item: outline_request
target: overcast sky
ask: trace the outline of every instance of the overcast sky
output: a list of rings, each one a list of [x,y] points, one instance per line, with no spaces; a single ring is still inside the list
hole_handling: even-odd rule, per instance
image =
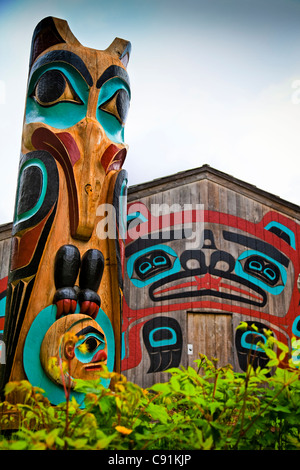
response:
[[[0,192],[0,224],[12,221],[19,159],[31,37],[35,26],[43,18],[50,15],[67,20],[73,33],[83,45],[97,49],[106,49],[116,36],[132,42],[132,53],[128,68],[131,80],[132,100],[125,132],[125,140],[130,146],[125,164],[131,185],[208,164],[213,167],[299,205],[300,201],[300,0],[46,0],[0,0],[0,125],[1,151]]]

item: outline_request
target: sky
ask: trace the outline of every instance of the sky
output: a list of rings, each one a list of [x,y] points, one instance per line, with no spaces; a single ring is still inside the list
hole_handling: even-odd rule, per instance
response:
[[[132,100],[125,130],[125,140],[129,148],[124,167],[128,172],[130,186],[207,164],[214,168],[247,182],[300,206],[300,0],[34,0],[0,0],[0,224],[11,222],[13,218],[27,81],[29,54],[33,30],[42,17],[53,16],[67,20],[72,31],[82,45],[96,49],[106,49],[116,36],[131,41],[132,49],[128,70],[131,82]]]

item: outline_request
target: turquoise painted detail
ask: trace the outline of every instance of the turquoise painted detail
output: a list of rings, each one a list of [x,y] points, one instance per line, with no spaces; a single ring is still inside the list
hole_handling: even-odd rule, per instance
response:
[[[52,404],[56,405],[65,401],[65,396],[63,388],[57,385],[48,378],[43,369],[40,360],[40,351],[43,339],[47,331],[56,320],[56,313],[57,309],[55,305],[50,305],[41,311],[34,320],[28,333],[25,342],[23,354],[23,361],[25,372],[30,383],[34,386],[40,387],[44,390],[46,395]],[[84,404],[84,395],[76,392],[71,392],[71,394],[82,407]]]
[[[107,350],[108,354],[107,363],[107,367],[110,372],[113,372],[115,359],[115,341],[114,332],[110,320],[103,310],[100,308],[97,316],[95,320],[101,327],[105,335],[107,343]],[[109,385],[110,381],[109,379],[101,379],[101,383],[106,389]]]
[[[111,99],[112,99],[116,92],[122,89],[128,93],[130,99],[130,90],[124,81],[118,78],[114,78],[107,81],[101,88],[98,99],[98,104],[97,111],[96,115],[97,119],[103,127],[106,134],[113,142],[118,143],[124,143],[124,126],[120,123],[118,119],[112,115],[100,109],[100,107]]]
[[[41,160],[35,159],[31,159],[26,162],[22,165],[20,169],[19,180],[19,184],[20,184],[21,175],[27,168],[35,166],[41,170],[42,174],[42,186],[41,193],[39,199],[35,205],[29,210],[23,213],[19,214],[17,212],[17,205],[19,198],[19,185],[18,186],[16,199],[15,218],[14,222],[17,223],[28,219],[35,215],[41,207],[44,201],[48,183],[48,177],[46,168],[44,164]]]
[[[129,222],[136,219],[139,219],[139,221],[144,222],[146,222],[148,220],[144,215],[139,212],[134,212],[136,213],[132,213],[128,215],[127,216],[127,222]]]
[[[171,345],[175,344],[177,340],[177,336],[175,331],[171,328],[167,327],[164,327],[160,328],[156,328],[151,331],[149,335],[149,337],[150,345],[153,347],[159,347],[164,346]],[[155,333],[156,332],[163,329],[170,331],[172,333],[172,337],[169,339],[155,341],[153,337]]]
[[[152,268],[152,266],[150,262],[145,262],[141,264],[139,268],[140,270],[143,274],[147,272],[148,270]]]
[[[6,296],[4,297],[0,300],[0,318],[5,317],[6,301]],[[0,333],[3,333],[3,330],[0,330]]]
[[[42,367],[40,360],[40,350],[45,335],[48,330],[56,320],[56,313],[57,309],[55,305],[50,305],[41,311],[34,320],[26,337],[23,354],[23,362],[26,375],[32,385],[42,388],[52,404],[56,405],[65,401],[65,394],[62,386],[57,385],[48,378]],[[106,337],[108,354],[107,365],[109,372],[113,371],[115,356],[115,346],[114,335],[111,323],[104,311],[100,309],[95,321],[100,325]],[[71,397],[74,397],[79,404],[84,408],[84,394],[75,391],[71,391]],[[110,379],[101,379],[101,384],[105,387],[109,386]],[[75,313],[80,313],[80,309],[78,305]]]
[[[300,329],[299,331],[300,323],[300,316],[298,316],[294,319],[292,327],[292,332],[296,337],[300,337]]]
[[[287,280],[287,275],[286,271],[283,266],[272,258],[263,253],[259,252],[255,250],[248,250],[241,254],[238,258],[236,262],[235,269],[236,274],[245,279],[250,281],[256,285],[260,287],[274,295],[280,294],[283,290],[286,284]],[[270,286],[261,280],[253,276],[249,273],[244,272],[241,262],[242,260],[249,257],[254,255],[258,255],[263,258],[271,262],[277,266],[280,272],[281,276],[282,284],[277,286]],[[271,270],[269,269],[265,274],[271,279]],[[254,264],[251,268],[254,269]],[[258,265],[256,270],[259,270]]]
[[[245,349],[249,349],[257,351],[263,352],[263,349],[261,348],[256,344],[252,344],[251,342],[247,342],[247,336],[252,335],[253,335],[253,331],[244,332],[241,338],[241,344]],[[255,332],[255,335],[261,337],[263,343],[266,343],[266,338],[263,334]]]
[[[122,361],[125,357],[125,332],[123,332],[121,336],[121,359]]]
[[[82,76],[69,64],[56,62],[55,64],[48,64],[40,68],[32,75],[29,86],[26,107],[26,123],[41,122],[49,125],[58,129],[65,129],[71,127],[81,120],[86,116],[89,91],[89,88]],[[63,73],[82,102],[83,103],[66,102],[62,101],[50,106],[42,106],[31,96],[37,84],[40,77],[48,70],[57,70]]]
[[[95,333],[91,333],[86,335],[85,335],[84,339],[79,340],[76,344],[75,347],[75,355],[78,360],[83,363],[90,363],[93,358],[97,352],[104,349],[105,347],[105,342],[100,336]],[[80,350],[80,345],[85,342],[87,338],[94,338],[99,341],[99,345],[91,354],[88,350],[84,352]]]
[[[290,243],[293,249],[296,249],[296,246],[295,235],[293,231],[282,224],[278,222],[274,221],[272,221],[264,227],[266,230],[270,230],[273,227],[277,227],[288,235],[290,239]]]
[[[127,264],[127,272],[129,277],[131,281],[136,287],[140,288],[144,287],[149,284],[161,279],[167,277],[172,274],[180,271],[181,265],[178,257],[175,251],[170,247],[166,245],[154,245],[156,246],[149,247],[138,252],[133,255],[128,259]],[[152,251],[156,251],[160,250],[164,251],[175,258],[175,260],[172,268],[168,270],[153,276],[152,278],[145,280],[136,279],[132,277],[134,270],[134,264],[137,258],[138,258],[144,254]]]
[[[156,266],[165,265],[167,264],[167,260],[161,256],[156,256],[153,260],[154,265]]]
[[[33,73],[28,89],[25,119],[26,123],[41,122],[58,129],[66,129],[73,126],[86,117],[89,94],[89,87],[78,71],[69,64],[61,62],[56,62],[52,64],[46,64]],[[37,84],[42,75],[49,70],[57,70],[63,73],[79,98],[82,102],[62,101],[49,106],[42,106],[34,99],[32,95]],[[109,101],[118,90],[125,89],[130,99],[130,89],[120,78],[113,78],[105,83],[101,88],[98,99],[98,108],[95,116],[103,128],[107,136],[115,143],[124,143],[124,126],[120,123],[116,117],[100,109],[101,105]]]

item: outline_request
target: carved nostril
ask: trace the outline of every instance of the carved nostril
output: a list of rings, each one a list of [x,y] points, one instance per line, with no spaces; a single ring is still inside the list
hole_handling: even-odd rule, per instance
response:
[[[90,184],[86,184],[85,186],[85,190],[86,194],[90,195],[88,194],[92,193],[93,189],[92,191],[92,185]]]

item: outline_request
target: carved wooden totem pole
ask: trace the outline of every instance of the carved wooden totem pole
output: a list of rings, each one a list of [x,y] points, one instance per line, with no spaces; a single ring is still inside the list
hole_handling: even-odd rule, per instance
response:
[[[130,43],[117,37],[106,50],[101,51],[83,47],[73,35],[66,21],[51,17],[41,20],[34,32],[30,58],[28,84],[12,237],[11,260],[8,286],[4,338],[6,349],[6,364],[2,379],[2,386],[10,380],[28,379],[33,385],[42,387],[53,405],[65,400],[62,379],[53,374],[50,366],[51,358],[56,357],[58,361],[68,361],[70,368],[67,374],[72,387],[75,379],[94,379],[104,363],[111,370],[120,371],[122,280],[119,259],[120,242],[118,234],[124,206],[120,202],[126,194],[127,173],[122,168],[128,147],[124,143],[124,124],[129,106],[130,92],[128,75],[126,69],[130,52]],[[115,208],[116,231],[104,230],[108,207]],[[67,332],[78,338],[77,342],[64,341]]]

